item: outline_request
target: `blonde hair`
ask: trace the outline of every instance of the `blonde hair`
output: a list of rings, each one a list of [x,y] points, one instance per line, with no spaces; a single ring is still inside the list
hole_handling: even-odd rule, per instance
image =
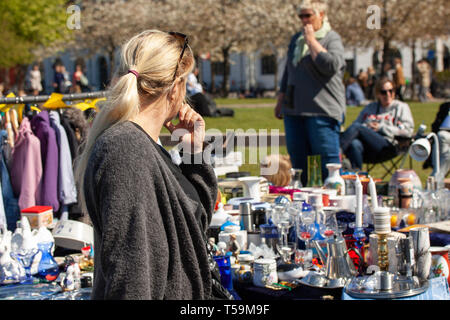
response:
[[[122,48],[121,53],[120,66],[116,73],[112,82],[112,87],[108,93],[107,101],[96,116],[80,155],[76,160],[75,167],[75,175],[79,189],[79,199],[83,209],[87,213],[84,194],[84,176],[92,150],[98,137],[107,129],[122,122],[129,120],[136,116],[140,110],[140,98],[157,99],[170,92],[178,78],[185,79],[192,70],[195,62],[191,48],[187,47],[181,61],[179,61],[183,45],[178,39],[168,33],[157,30],[147,30],[131,38]],[[129,72],[130,69],[136,71],[138,75]],[[176,79],[174,76],[177,69]]]
[[[277,172],[272,175],[261,175],[265,178],[275,186],[285,187],[289,185],[291,180],[291,172],[292,166],[289,155],[272,154],[267,156],[261,161],[260,166],[263,167],[268,167],[277,166],[278,168]]]
[[[323,0],[303,0],[299,6],[297,6],[297,12],[299,15],[301,10],[313,10],[317,16],[320,12],[324,12],[324,20],[327,20],[327,16],[328,6]]]

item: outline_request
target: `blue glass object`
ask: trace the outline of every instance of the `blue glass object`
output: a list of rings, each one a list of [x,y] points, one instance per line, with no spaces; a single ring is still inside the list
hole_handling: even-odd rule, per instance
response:
[[[38,276],[48,281],[53,281],[57,279],[60,272],[59,267],[57,263],[54,259],[51,253],[51,250],[54,244],[53,242],[46,242],[40,243],[38,245],[39,250],[43,253],[38,267]]]
[[[353,236],[356,241],[355,240],[355,244],[359,250],[360,251],[361,251],[363,246],[364,246],[364,242],[366,238],[366,235],[364,231],[364,228],[360,227],[355,227],[354,229]]]
[[[39,251],[40,250],[34,249],[33,249],[26,252],[16,253],[11,253],[11,257],[12,257],[19,261],[19,262],[23,267],[25,271],[25,278],[21,279],[20,283],[27,284],[33,283],[33,277],[31,273],[31,268],[34,258]]]
[[[291,202],[287,197],[283,196],[278,196],[274,201],[275,204],[289,204]]]
[[[221,280],[221,284],[229,291],[233,289],[231,266],[230,257],[228,256],[215,256],[214,258],[217,264],[218,264]]]

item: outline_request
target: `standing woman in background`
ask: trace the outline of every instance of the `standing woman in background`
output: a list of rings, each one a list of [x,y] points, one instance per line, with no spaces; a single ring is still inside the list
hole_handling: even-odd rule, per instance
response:
[[[202,151],[205,132],[205,123],[201,116],[184,102],[186,91],[186,78],[194,67],[194,58],[185,35],[149,30],[135,36],[122,47],[121,65],[106,103],[96,117],[90,130],[86,144],[76,166],[76,171],[81,191],[81,199],[94,225],[95,266],[92,299],[198,299],[229,298],[227,291],[220,285],[217,267],[207,247],[206,231],[211,220],[217,193],[217,181],[212,167],[204,162],[193,162]],[[184,145],[181,165],[175,165],[167,151],[157,143],[160,132],[165,126],[171,133],[178,129],[184,129],[180,139]],[[178,114],[180,122],[176,125],[171,122]]]
[[[275,116],[280,119],[284,118],[287,149],[292,162],[293,168],[302,169],[302,184],[306,186],[307,178],[307,156],[312,155],[320,155],[322,164],[322,179],[326,178],[328,174],[326,163],[340,163],[339,151],[339,140],[340,124],[344,121],[345,111],[345,88],[343,82],[343,77],[345,69],[344,50],[341,38],[331,27],[326,14],[327,6],[323,1],[313,0],[304,0],[298,9],[298,14],[303,26],[302,31],[294,35],[289,45],[285,70],[282,79],[277,104],[275,108]]]

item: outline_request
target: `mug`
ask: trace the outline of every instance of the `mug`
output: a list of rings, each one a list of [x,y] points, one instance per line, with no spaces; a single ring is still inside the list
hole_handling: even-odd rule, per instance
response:
[[[443,277],[446,278],[450,285],[450,263],[448,258],[448,254],[449,250],[447,247],[430,247],[429,251],[431,252],[432,256],[432,260],[430,272],[429,278]]]

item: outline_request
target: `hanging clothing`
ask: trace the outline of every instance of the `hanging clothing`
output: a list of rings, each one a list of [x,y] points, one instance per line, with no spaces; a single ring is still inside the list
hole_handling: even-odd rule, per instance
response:
[[[0,197],[0,229],[2,230],[7,228],[7,222],[6,217],[3,200],[3,197]],[[2,189],[0,185],[0,187],[0,192]]]
[[[72,162],[78,155],[78,151],[79,143],[74,130],[71,125],[70,121],[63,115],[64,116],[60,117],[60,122],[66,133],[69,145]]]
[[[59,153],[55,130],[51,127],[49,115],[48,111],[44,110],[39,113],[40,114],[35,115],[31,121],[32,130],[39,139],[41,143],[41,155],[42,159],[43,175],[41,187],[41,192],[38,199],[39,205],[43,205],[52,206],[54,212],[58,212],[60,205],[58,198],[58,183]]]
[[[2,187],[1,189],[3,204],[5,212],[5,216],[7,225],[7,229],[14,232],[16,228],[17,222],[20,218],[20,211],[17,198],[15,196],[12,188],[10,176],[10,168],[7,163],[8,156],[10,161],[12,154],[12,150],[7,142],[7,134],[6,130],[0,130],[0,144],[1,148],[0,157],[0,165],[1,183]]]
[[[57,141],[59,148],[59,165],[58,188],[58,198],[62,205],[68,205],[77,202],[77,194],[72,164],[72,159],[66,132],[60,122],[60,114],[56,111],[51,111],[49,112],[51,126],[55,131]]]
[[[10,171],[12,159],[12,147],[9,145],[8,140],[8,134],[7,130],[3,129],[5,130],[0,130],[1,144],[2,152],[6,166],[8,169],[8,171]]]
[[[24,118],[21,123],[19,130],[19,134],[16,140],[14,148],[12,152],[11,173],[11,183],[15,196],[18,197],[18,205],[21,210],[39,204],[39,199],[41,191],[41,185],[43,173],[41,154],[41,145],[40,140],[36,137],[32,131],[30,122],[28,118]]]
[[[20,218],[20,211],[18,201],[14,195],[8,170],[5,161],[3,154],[0,158],[1,183],[2,185],[1,192],[2,190],[2,197],[5,214],[7,225],[7,229],[14,233],[17,225],[17,222]]]

